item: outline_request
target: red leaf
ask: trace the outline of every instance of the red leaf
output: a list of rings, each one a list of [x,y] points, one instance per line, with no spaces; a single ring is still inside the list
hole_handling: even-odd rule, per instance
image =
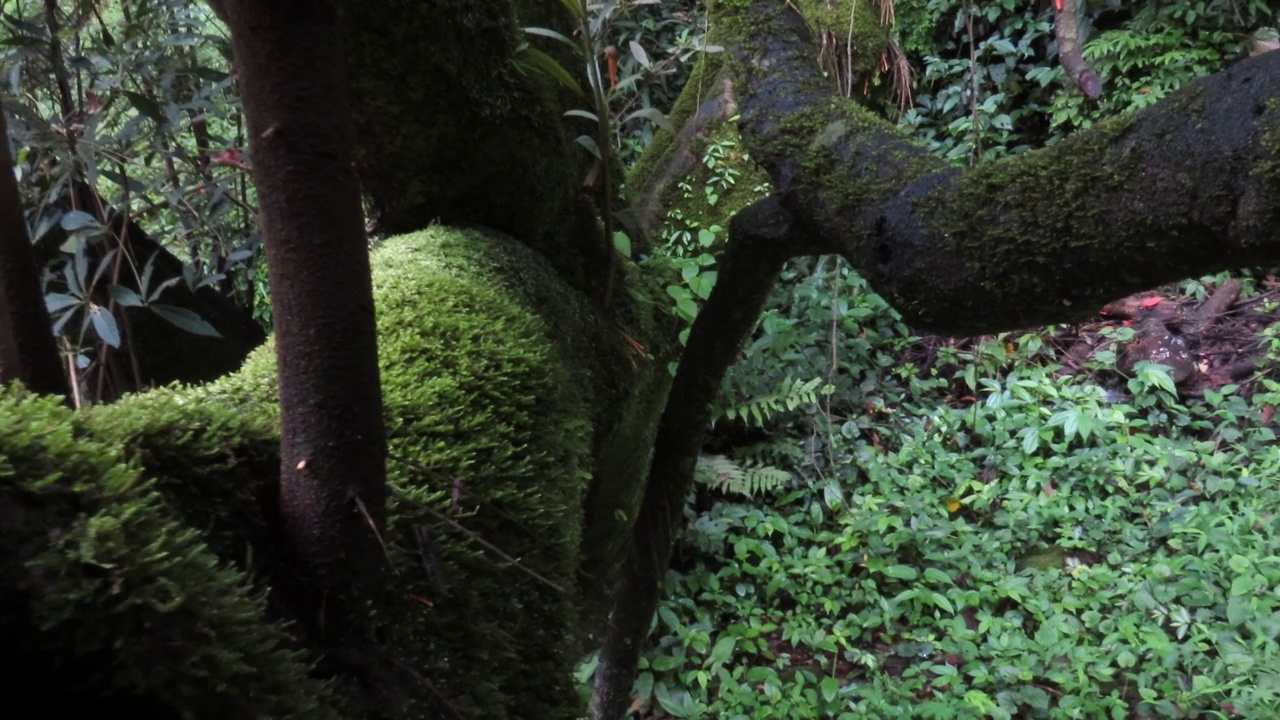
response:
[[[243,161],[242,154],[239,149],[232,149],[214,153],[211,157],[212,164],[230,166],[245,170],[251,169]]]
[[[1145,298],[1140,303],[1143,308],[1150,308],[1155,306],[1161,303],[1164,299],[1158,296]]]

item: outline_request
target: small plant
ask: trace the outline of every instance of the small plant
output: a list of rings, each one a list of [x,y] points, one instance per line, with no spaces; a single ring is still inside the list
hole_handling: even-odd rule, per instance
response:
[[[756,495],[774,491],[781,488],[792,479],[792,474],[774,467],[754,465],[743,465],[723,455],[704,455],[699,458],[696,478],[701,482],[717,490],[750,498]]]

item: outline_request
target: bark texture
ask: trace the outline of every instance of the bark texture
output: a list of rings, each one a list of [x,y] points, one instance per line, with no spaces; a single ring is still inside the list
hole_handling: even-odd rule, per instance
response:
[[[286,529],[304,574],[291,600],[314,607],[312,631],[322,635],[340,662],[368,666],[359,654],[373,646],[369,620],[385,565],[378,534],[383,526],[386,495],[385,446],[370,268],[354,162],[354,133],[347,98],[337,12],[328,0],[230,0],[220,4],[231,29],[250,135],[273,298],[281,416],[281,508]]]
[[[1079,8],[1077,0],[1057,0],[1054,26],[1055,36],[1058,42],[1059,61],[1067,75],[1090,100],[1098,100],[1101,95],[1101,84],[1084,59],[1078,20]]]
[[[10,151],[7,121],[0,111],[0,384],[19,380],[33,392],[59,396],[69,400],[69,388],[61,367],[40,283],[39,270],[27,231],[17,184],[13,174],[14,162]]]
[[[411,4],[396,0],[340,0],[352,95],[357,114],[357,161],[363,185],[380,229],[388,234],[416,231],[436,222],[458,225],[480,225],[507,233],[542,254],[572,286],[598,299],[605,296],[612,261],[589,190],[582,189],[592,157],[570,139],[583,130],[580,119],[569,133],[563,118],[564,107],[564,90],[518,50],[526,40],[561,58],[565,67],[575,68],[555,42],[523,35],[521,24],[542,25],[570,35],[574,31],[561,4],[535,0],[438,0]]]

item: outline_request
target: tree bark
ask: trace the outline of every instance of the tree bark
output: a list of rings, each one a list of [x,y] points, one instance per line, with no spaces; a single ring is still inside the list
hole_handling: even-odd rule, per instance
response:
[[[599,300],[607,294],[612,255],[590,196],[583,188],[593,158],[571,138],[589,128],[579,120],[564,120],[565,107],[562,90],[549,75],[530,66],[517,49],[527,40],[557,56],[562,50],[555,42],[524,35],[520,24],[545,25],[569,35],[574,31],[561,4],[539,0],[438,0],[428,3],[407,3],[400,0],[339,0],[346,39],[344,46],[351,79],[351,93],[357,107],[357,164],[379,230],[388,234],[408,233],[437,222],[456,225],[476,224],[505,232],[543,255],[572,286]],[[517,20],[517,5],[526,12]]]
[[[354,133],[347,96],[337,12],[328,0],[227,0],[219,4],[230,26],[248,126],[273,298],[281,412],[281,503],[286,529],[305,575],[289,600],[314,607],[312,628],[341,661],[365,667],[374,648],[370,619],[385,566],[378,535],[385,521],[385,445],[369,259],[354,163]]]
[[[60,396],[70,402],[69,386],[61,367],[49,317],[44,301],[36,259],[26,228],[18,187],[13,174],[14,161],[10,151],[8,127],[4,114],[0,111],[0,384],[19,380],[33,392]]]
[[[1089,100],[1097,101],[1101,95],[1101,86],[1099,80],[1089,67],[1083,56],[1082,42],[1080,38],[1078,19],[1079,9],[1077,0],[1059,0],[1061,4],[1055,10],[1054,30],[1058,45],[1059,61],[1067,75]]]

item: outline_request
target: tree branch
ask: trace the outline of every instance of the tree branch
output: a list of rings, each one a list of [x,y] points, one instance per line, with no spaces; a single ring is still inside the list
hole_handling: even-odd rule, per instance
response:
[[[744,340],[753,330],[779,271],[788,258],[815,251],[803,235],[796,234],[792,220],[777,196],[770,196],[743,210],[731,220],[729,244],[719,260],[719,276],[712,293],[694,323],[659,426],[645,494],[635,526],[633,543],[614,601],[606,637],[594,679],[590,716],[596,720],[613,720],[622,716],[628,705],[639,657],[661,594],[661,582],[669,563],[674,541],[682,527],[682,515],[714,401],[724,374],[737,357]]]
[[[1090,100],[1098,100],[1102,94],[1100,82],[1084,59],[1079,33],[1077,0],[1056,0],[1054,31],[1058,44],[1059,61],[1068,76]]]
[[[769,173],[799,226],[815,236],[825,252],[842,253],[913,326],[938,332],[970,334],[1080,319],[1116,297],[1188,276],[1280,262],[1280,54],[1265,54],[1195,83],[1162,102],[1133,115],[1108,121],[1055,145],[963,173],[941,162],[857,105],[831,97],[811,58],[816,51],[803,21],[780,0],[750,3],[718,3],[725,43],[733,54],[744,144]]]

